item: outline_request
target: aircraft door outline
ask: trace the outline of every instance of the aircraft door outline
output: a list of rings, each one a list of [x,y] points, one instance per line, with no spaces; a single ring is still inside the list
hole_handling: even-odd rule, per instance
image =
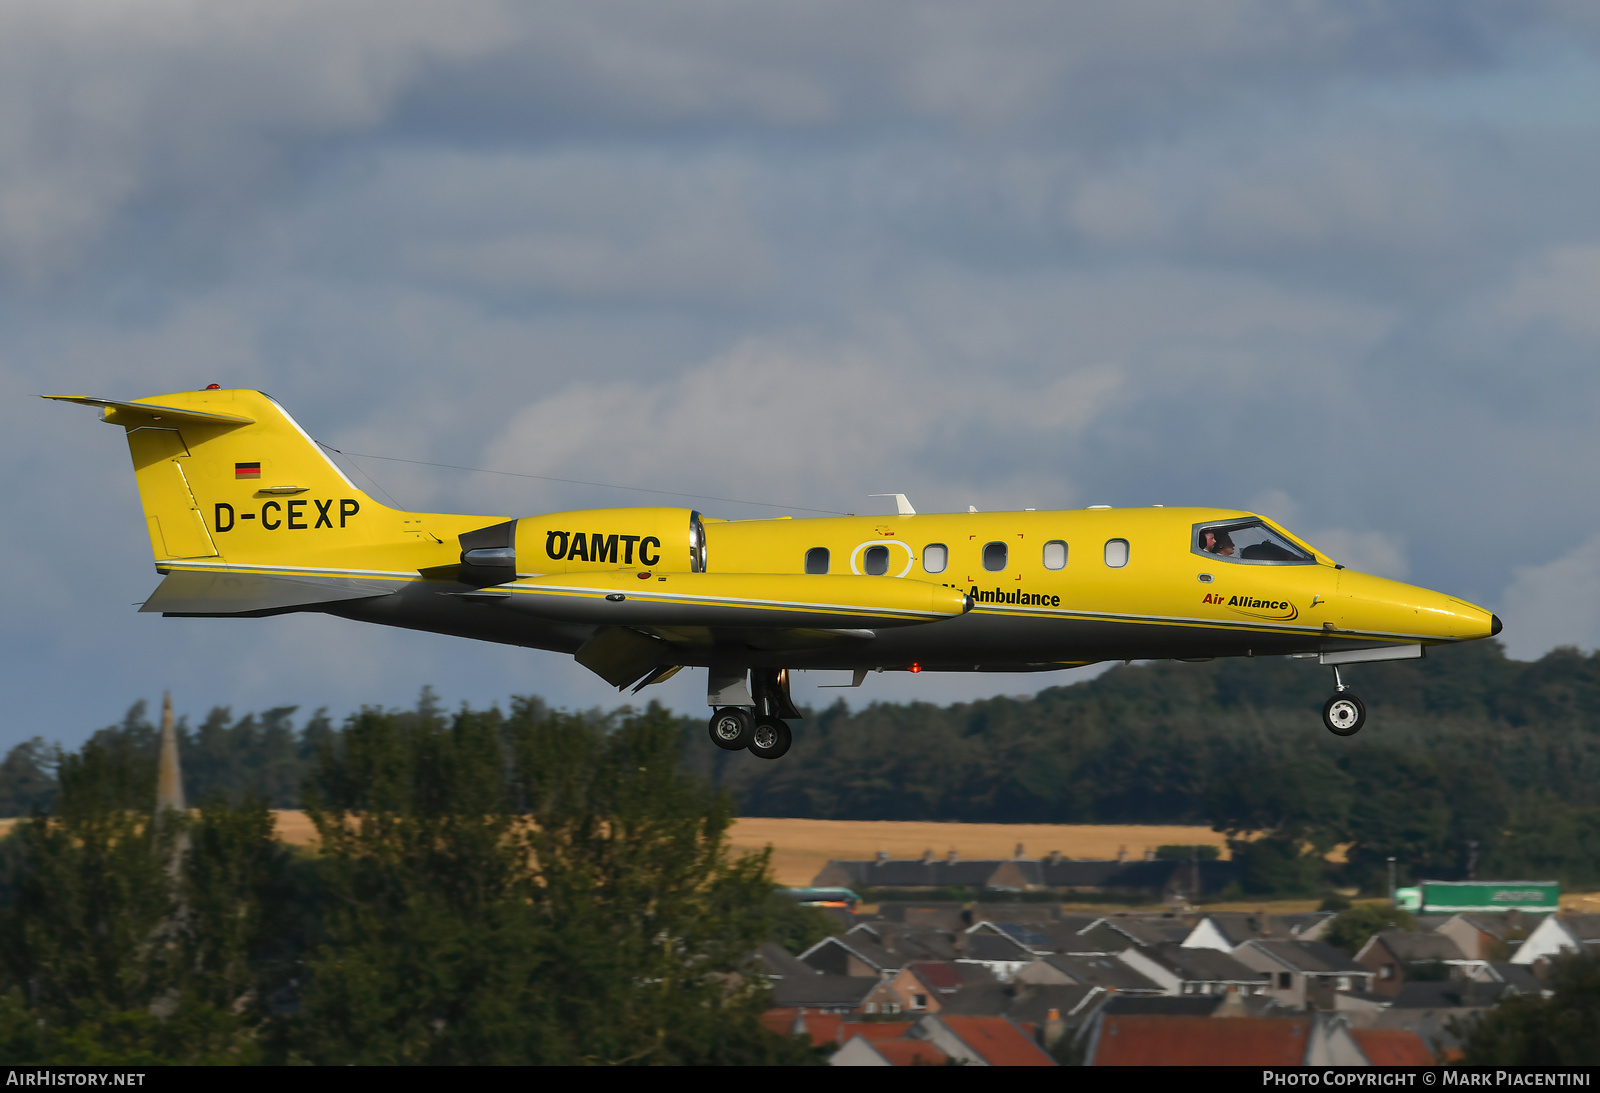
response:
[[[900,548],[906,555],[906,566],[897,574],[892,575],[898,578],[905,578],[916,564],[916,554],[906,542],[896,539],[875,539],[863,542],[853,549],[849,558],[850,572],[855,575],[866,575],[861,566],[862,557],[868,549],[879,546]]]

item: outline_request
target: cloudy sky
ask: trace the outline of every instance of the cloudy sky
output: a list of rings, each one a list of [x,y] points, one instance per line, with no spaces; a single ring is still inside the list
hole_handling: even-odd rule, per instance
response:
[[[572,707],[614,703],[613,691],[562,657],[311,617],[168,621],[134,611],[156,583],[122,436],[82,410],[37,400],[43,392],[135,397],[217,384],[265,389],[404,507],[517,515],[570,507],[656,502],[652,495],[380,461],[385,456],[830,510],[875,511],[865,494],[901,490],[922,510],[1165,504],[1245,505],[1272,514],[1348,564],[1445,590],[1498,610],[1513,656],[1600,643],[1600,10],[1587,3],[1201,1],[772,4],[739,1],[409,2],[13,2],[0,6],[0,392],[5,716],[0,747],[36,733],[71,741],[170,687],[180,708],[406,704],[429,682],[451,703],[535,692]],[[1021,693],[1067,677],[877,678],[859,692],[813,691],[811,675],[798,697],[818,701]],[[701,680],[656,689],[678,709],[701,710]],[[707,513],[745,518],[784,510],[705,501]]]

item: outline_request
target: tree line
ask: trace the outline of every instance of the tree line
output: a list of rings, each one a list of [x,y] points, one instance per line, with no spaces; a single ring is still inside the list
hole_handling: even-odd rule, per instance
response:
[[[1317,712],[1332,682],[1328,670],[1285,658],[1230,659],[1201,664],[1166,662],[1115,667],[1091,681],[1041,690],[1037,695],[950,705],[875,703],[853,712],[840,701],[798,723],[792,752],[775,764],[710,747],[700,718],[675,719],[686,770],[730,792],[742,814],[832,819],[1058,823],[1206,823],[1235,835],[1267,833],[1238,845],[1250,893],[1310,893],[1331,884],[1379,891],[1386,883],[1386,858],[1395,856],[1402,879],[1523,876],[1558,879],[1570,886],[1600,886],[1600,809],[1590,789],[1600,777],[1600,657],[1561,648],[1534,662],[1511,661],[1494,641],[1431,650],[1422,661],[1355,666],[1345,676],[1369,705],[1369,724],[1359,736],[1341,740],[1322,730]],[[299,807],[304,780],[333,729],[320,712],[295,729],[287,706],[236,719],[219,709],[183,735],[186,778],[192,800],[213,793],[262,795],[274,807]],[[54,793],[52,749],[39,738],[14,748],[0,766],[0,813],[24,814]],[[137,753],[154,755],[155,735],[137,704],[122,724],[100,731],[95,741],[125,740]],[[1332,875],[1321,854],[1344,846],[1348,863]],[[585,715],[597,725],[629,716],[624,710]],[[426,693],[421,708],[439,713]]]
[[[659,709],[593,720],[516,701],[510,711],[362,711],[337,729],[315,721],[289,742],[312,747],[299,796],[321,837],[318,854],[295,851],[276,841],[266,795],[219,775],[191,814],[152,815],[157,767],[147,727],[137,719],[53,759],[51,799],[0,844],[0,1060],[9,1063],[448,1063],[749,1064],[818,1062],[811,1048],[768,1032],[757,1021],[769,995],[751,955],[774,932],[773,887],[766,854],[734,858],[727,847],[732,799],[683,769],[677,721]],[[284,724],[261,717],[244,735],[259,745]]]

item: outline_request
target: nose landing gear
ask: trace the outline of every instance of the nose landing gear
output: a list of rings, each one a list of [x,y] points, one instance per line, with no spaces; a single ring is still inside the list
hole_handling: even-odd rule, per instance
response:
[[[1324,705],[1322,713],[1325,726],[1331,733],[1343,737],[1353,736],[1364,726],[1366,715],[1364,704],[1354,694],[1349,693],[1342,681],[1338,665],[1333,665],[1337,690]]]

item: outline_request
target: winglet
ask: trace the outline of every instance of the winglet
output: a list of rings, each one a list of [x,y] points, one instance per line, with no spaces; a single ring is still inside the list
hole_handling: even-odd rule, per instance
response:
[[[905,495],[901,493],[879,493],[867,495],[871,497],[891,497],[895,499],[898,515],[916,515],[915,511]]]
[[[147,403],[104,399],[84,396],[45,395],[41,398],[104,408],[103,420],[115,424],[129,424],[128,416],[177,422],[218,425],[246,425],[255,423],[255,419],[241,416],[162,406]]]

